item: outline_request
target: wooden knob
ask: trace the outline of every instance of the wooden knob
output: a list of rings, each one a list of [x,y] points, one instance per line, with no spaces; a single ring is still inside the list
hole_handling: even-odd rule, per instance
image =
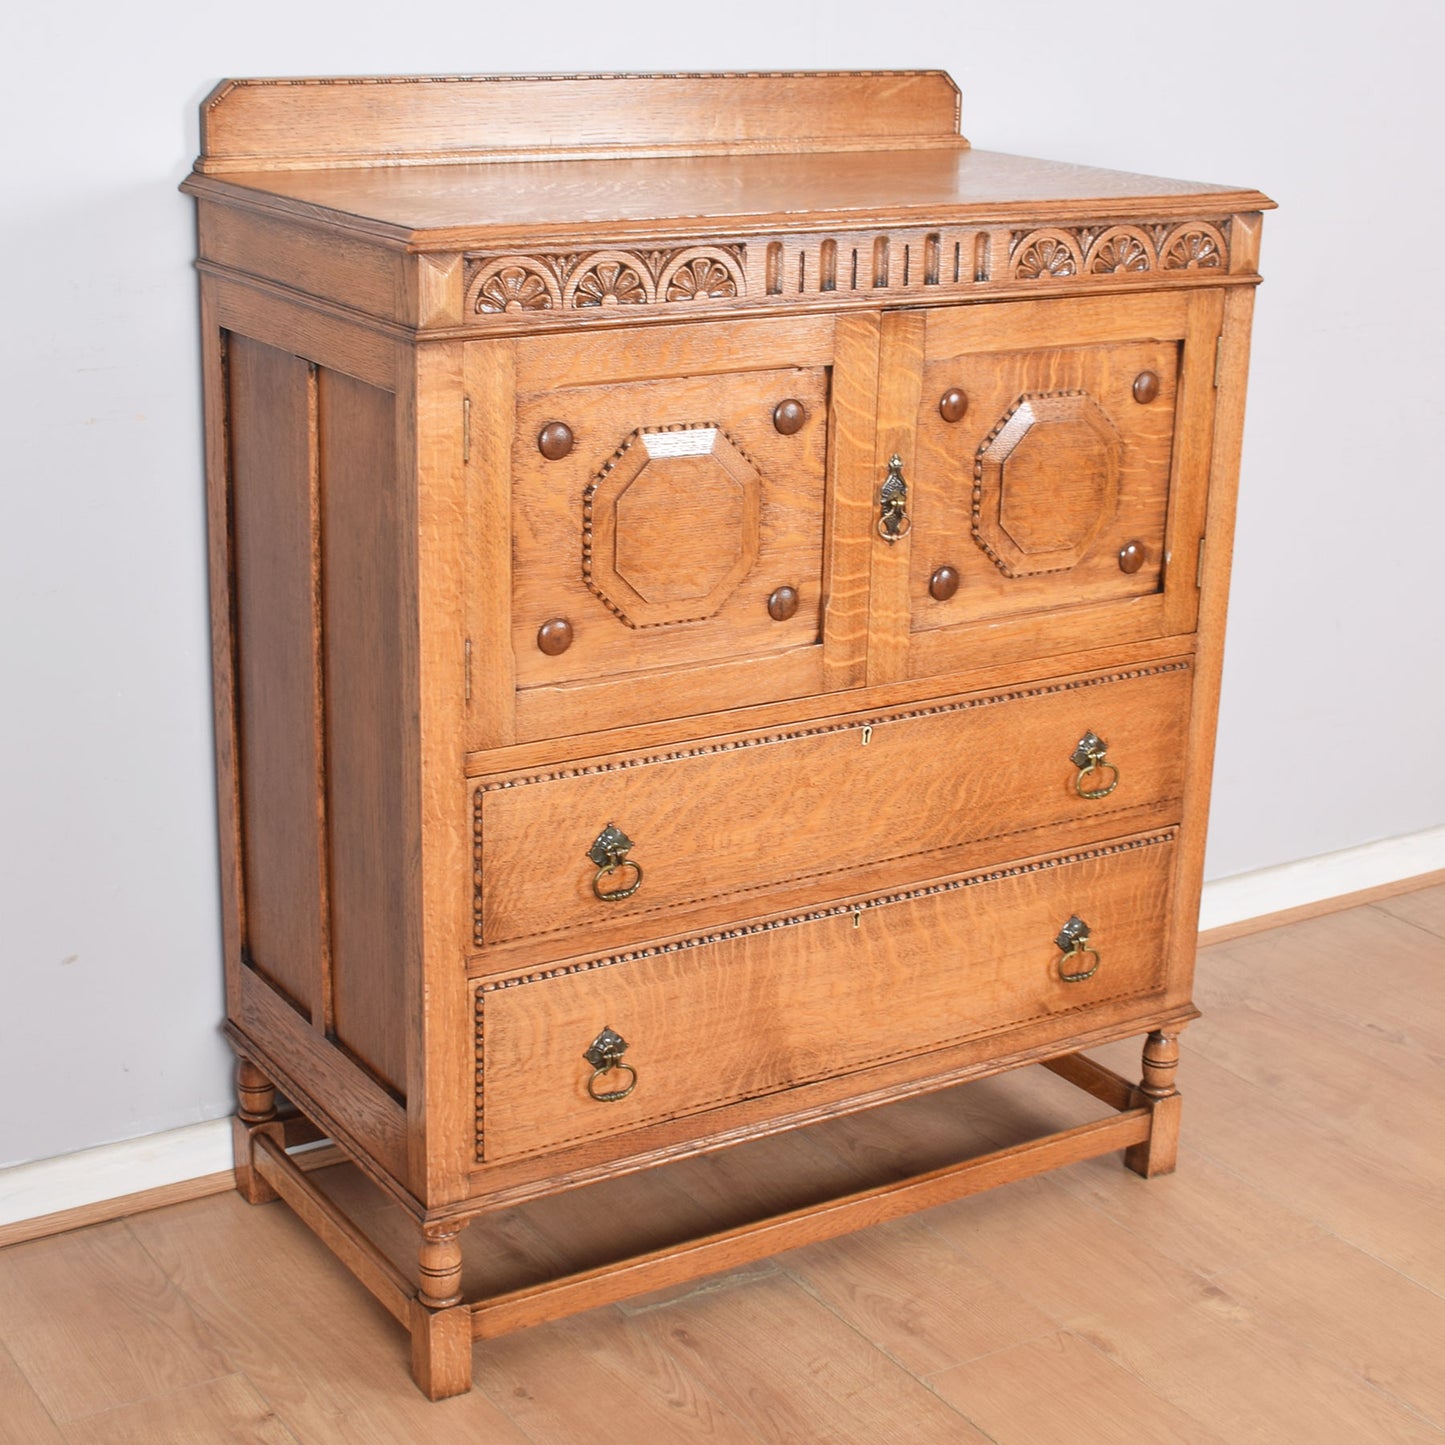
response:
[[[793,435],[802,428],[807,418],[806,409],[798,399],[789,398],[778,403],[773,412],[773,423],[777,431],[783,435]]]
[[[573,450],[574,438],[571,428],[561,421],[553,421],[543,427],[538,436],[538,449],[546,459],[556,461],[564,458]]]
[[[1118,564],[1121,571],[1126,574],[1136,573],[1143,565],[1147,556],[1145,546],[1136,540],[1131,540],[1120,549],[1118,555]]]
[[[542,653],[549,656],[558,656],[565,652],[570,646],[573,640],[573,627],[566,618],[555,618],[547,621],[539,629],[537,636],[537,646]]]
[[[1139,404],[1147,404],[1155,400],[1159,394],[1160,384],[1158,375],[1147,370],[1140,373],[1136,378],[1133,384],[1132,390],[1134,398]]]
[[[946,565],[938,567],[931,575],[929,585],[929,593],[936,601],[947,601],[955,595],[961,579],[955,568]]]
[[[799,603],[799,595],[793,587],[783,586],[773,591],[768,598],[768,613],[776,621],[786,621],[796,614]]]
[[[939,403],[939,413],[946,422],[955,423],[962,419],[968,408],[968,397],[961,389],[951,388],[943,393]]]

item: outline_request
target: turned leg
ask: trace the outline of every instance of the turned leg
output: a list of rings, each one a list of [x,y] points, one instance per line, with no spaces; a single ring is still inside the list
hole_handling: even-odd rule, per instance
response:
[[[411,1306],[412,1369],[417,1386],[432,1400],[463,1394],[472,1388],[471,1313],[461,1305],[462,1254],[459,1239],[460,1229],[426,1228],[419,1251],[418,1293]]]
[[[276,1114],[274,1084],[251,1060],[240,1058],[237,1063],[236,1080],[238,1107],[233,1123],[235,1169],[237,1189],[250,1204],[269,1203],[279,1197],[254,1168],[252,1162],[252,1141],[259,1133],[268,1135],[284,1146],[284,1130]]]
[[[1151,1127],[1148,1139],[1126,1150],[1125,1165],[1146,1178],[1173,1172],[1176,1166],[1182,1100],[1175,1085],[1179,1056],[1178,1033],[1153,1032],[1148,1035],[1143,1050],[1141,1082],[1135,1090],[1135,1105],[1148,1105],[1151,1110]]]

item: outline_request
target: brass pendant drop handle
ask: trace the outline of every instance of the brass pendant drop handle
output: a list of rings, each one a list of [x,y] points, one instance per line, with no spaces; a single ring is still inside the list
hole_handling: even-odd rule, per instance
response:
[[[1054,942],[1064,955],[1058,962],[1059,977],[1066,983],[1075,983],[1087,980],[1097,972],[1101,961],[1098,951],[1090,946],[1090,926],[1075,914],[1061,929]]]
[[[1078,770],[1074,783],[1076,792],[1082,799],[1095,800],[1108,796],[1117,788],[1120,776],[1118,767],[1107,761],[1107,743],[1091,730],[1081,738],[1070,760]]]
[[[912,523],[907,514],[907,484],[902,472],[902,458],[896,454],[890,458],[887,475],[880,487],[879,496],[880,515],[877,524],[878,534],[889,546],[911,531]]]
[[[582,1056],[594,1067],[586,1086],[588,1094],[597,1102],[616,1102],[626,1098],[636,1086],[638,1077],[636,1069],[623,1061],[622,1057],[628,1046],[627,1042],[609,1027],[605,1027]],[[598,1085],[607,1075],[617,1071],[624,1072],[628,1077],[625,1087],[599,1091]]]
[[[598,899],[608,902],[618,902],[635,894],[642,884],[644,876],[642,866],[626,855],[634,843],[610,821],[588,850],[587,857],[596,864],[598,870],[592,881],[592,889]],[[604,881],[620,872],[632,879],[616,887],[603,887]]]

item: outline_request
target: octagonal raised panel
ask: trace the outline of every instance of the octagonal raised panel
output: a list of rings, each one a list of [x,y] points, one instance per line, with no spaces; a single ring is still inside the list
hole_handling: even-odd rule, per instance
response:
[[[1101,406],[1084,391],[1025,394],[992,431],[976,455],[972,534],[1005,576],[1025,576],[1068,569],[1078,564],[1117,509],[1122,441]]]
[[[584,500],[584,581],[624,624],[637,627],[701,620],[714,615],[758,561],[761,481],[755,467],[720,427],[712,423],[633,431],[587,489]]]

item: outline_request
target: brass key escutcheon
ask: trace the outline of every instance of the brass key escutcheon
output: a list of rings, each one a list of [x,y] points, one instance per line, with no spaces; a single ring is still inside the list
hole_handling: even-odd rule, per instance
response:
[[[880,487],[879,496],[880,515],[877,524],[878,534],[890,545],[911,532],[912,523],[907,514],[907,484],[902,472],[902,458],[896,454],[890,458],[887,476]]]

